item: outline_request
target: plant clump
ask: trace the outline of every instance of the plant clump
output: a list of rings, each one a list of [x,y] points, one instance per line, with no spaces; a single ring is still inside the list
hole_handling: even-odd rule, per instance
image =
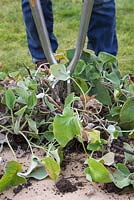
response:
[[[26,67],[28,73],[25,77],[16,72],[8,74],[0,71],[0,151],[3,150],[4,144],[8,144],[15,158],[15,161],[8,162],[3,175],[0,181],[0,192],[2,192],[10,187],[25,183],[27,179],[31,177],[36,179],[41,180],[49,176],[52,180],[56,181],[59,176],[61,170],[60,166],[64,158],[64,148],[75,138],[82,146],[87,158],[85,162],[87,166],[84,172],[86,177],[89,181],[103,183],[114,183],[116,187],[121,189],[130,185],[134,186],[134,170],[133,166],[134,158],[134,150],[133,146],[134,142],[134,80],[133,75],[127,75],[122,78],[118,68],[118,63],[116,57],[104,52],[100,52],[98,56],[88,52],[83,52],[79,61],[74,71],[70,76],[67,70],[67,67],[74,54],[74,50],[68,50],[66,56],[60,64],[50,66],[50,68],[31,70]],[[17,160],[14,148],[14,142],[21,144],[26,143],[31,152],[31,163],[27,171],[23,172],[20,165]],[[41,160],[33,153],[33,147],[44,150],[45,155]]]

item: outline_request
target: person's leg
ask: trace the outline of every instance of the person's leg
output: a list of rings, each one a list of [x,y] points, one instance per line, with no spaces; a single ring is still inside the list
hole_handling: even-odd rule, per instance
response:
[[[28,47],[29,49],[34,63],[44,60],[46,58],[43,51],[38,35],[34,21],[31,11],[30,7],[29,0],[22,0],[22,8],[24,19],[25,24],[26,28],[27,37]],[[58,44],[56,38],[53,33],[53,19],[52,4],[51,0],[41,0],[42,10],[43,8],[43,13],[45,18],[46,24],[48,31],[49,36],[52,47],[53,52],[55,52],[58,47]]]
[[[95,0],[92,13],[91,18],[87,35],[88,37],[88,41],[87,48],[93,50],[97,56],[99,52],[102,51],[116,55],[118,50],[118,47],[116,33],[116,18],[115,5],[115,1],[113,0]]]

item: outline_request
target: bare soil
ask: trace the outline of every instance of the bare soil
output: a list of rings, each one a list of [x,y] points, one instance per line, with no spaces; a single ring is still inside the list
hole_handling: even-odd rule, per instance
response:
[[[44,180],[40,181],[35,180],[31,179],[25,184],[12,188],[5,192],[0,194],[0,200],[42,200],[46,199],[53,200],[71,200],[69,199],[76,200],[105,200],[103,199],[112,200],[134,200],[134,192],[133,188],[129,187],[122,190],[117,189],[113,184],[101,184],[91,183],[87,181],[83,172],[85,167],[84,164],[85,158],[83,153],[76,152],[72,152],[69,154],[65,155],[65,159],[62,165],[62,170],[59,179],[56,183],[48,178]],[[0,157],[2,157],[2,162],[0,166],[0,173],[2,176],[2,170],[5,165],[8,161],[13,160],[13,156],[8,148],[4,148],[4,150],[1,154]],[[20,163],[22,163],[24,172],[28,167],[30,159],[30,154],[21,152],[22,153],[21,157],[18,152],[18,159]],[[43,152],[39,151],[40,150],[35,150],[35,154],[40,158],[43,156]]]

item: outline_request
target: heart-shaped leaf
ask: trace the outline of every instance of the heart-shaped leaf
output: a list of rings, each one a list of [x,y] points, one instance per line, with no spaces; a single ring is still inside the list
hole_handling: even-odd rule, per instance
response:
[[[70,77],[67,72],[66,69],[65,65],[61,64],[53,64],[55,65],[51,65],[50,70],[51,68],[51,72],[56,79],[59,80],[65,81],[69,79]]]
[[[91,91],[91,95],[95,95],[96,97],[102,104],[107,105],[111,105],[112,104],[110,95],[108,90],[105,86],[101,81],[102,80],[98,80],[94,82],[95,86]]]
[[[56,115],[55,120],[54,118],[53,128],[55,129],[53,129],[55,137],[59,144],[63,147],[71,140],[77,135],[79,135],[81,132],[81,126],[78,116],[69,108],[65,108],[63,114],[64,115]]]
[[[18,162],[14,161],[9,161],[11,162],[8,162],[5,168],[5,173],[1,179],[0,180],[0,192],[4,192],[2,191],[6,190],[11,187],[16,186],[20,184],[26,183],[26,179],[24,177],[20,177],[18,174],[18,171],[19,173],[22,169],[21,170],[21,166]]]
[[[88,173],[92,179],[93,182],[104,183],[108,183],[112,182],[109,171],[105,168],[103,164],[92,158],[89,158],[88,161],[89,168],[86,168],[89,170],[86,170],[86,173]]]

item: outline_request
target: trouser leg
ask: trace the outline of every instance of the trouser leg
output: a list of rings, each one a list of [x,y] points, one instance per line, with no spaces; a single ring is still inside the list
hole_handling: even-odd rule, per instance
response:
[[[36,27],[34,21],[31,11],[30,7],[29,0],[22,0],[22,10],[25,24],[26,28],[26,30],[28,46],[29,49],[34,63],[38,61],[42,60],[46,58],[43,51],[41,43],[39,39],[39,38]],[[53,52],[55,52],[58,47],[57,39],[53,33],[53,19],[52,4],[51,0],[41,0],[41,3],[44,16],[46,23],[47,28],[50,40],[52,47]]]
[[[114,0],[95,0],[95,2],[93,8],[91,19],[87,35],[88,37],[88,41],[87,48],[93,50],[96,54],[97,56],[100,51],[104,51],[112,54],[115,55],[117,54],[118,48],[116,33],[116,19],[115,4]]]

